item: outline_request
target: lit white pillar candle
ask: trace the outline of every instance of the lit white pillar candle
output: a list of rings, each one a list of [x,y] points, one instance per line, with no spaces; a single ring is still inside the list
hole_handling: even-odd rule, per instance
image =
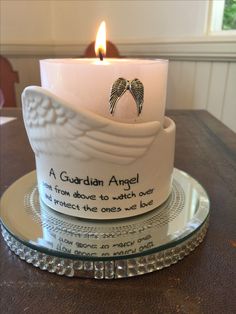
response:
[[[151,60],[143,59],[108,59],[104,58],[103,60],[95,59],[49,59],[40,61],[41,81],[42,87],[50,91],[68,102],[75,111],[78,108],[83,108],[96,113],[107,118],[122,122],[135,123],[151,121],[163,121],[165,108],[168,62],[167,60],[155,59]],[[144,100],[142,113],[138,116],[136,104],[134,99],[128,90],[117,103],[115,111],[113,115],[110,114],[109,107],[109,103],[110,91],[113,83],[120,77],[130,80],[137,78],[144,84]],[[100,51],[98,46],[98,54],[104,53],[104,49]]]

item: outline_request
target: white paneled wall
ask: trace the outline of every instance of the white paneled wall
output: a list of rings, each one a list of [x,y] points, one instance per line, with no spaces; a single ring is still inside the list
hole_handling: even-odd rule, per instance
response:
[[[208,99],[208,84],[206,84],[206,81],[209,82],[211,70],[211,62],[196,62],[195,65],[196,68],[194,82],[193,101],[192,105],[193,109],[206,109],[206,107]]]
[[[232,63],[228,65],[230,66],[229,67],[227,75],[227,81],[225,89],[224,102],[222,108],[220,120],[236,132],[236,63]]]
[[[208,95],[207,108],[209,112],[213,114],[219,119],[221,118],[222,108],[224,103],[224,99],[225,89],[227,82],[228,67],[228,63],[224,62],[220,62],[222,63],[215,63],[211,65],[210,74],[210,78],[208,82],[204,82],[209,85],[208,86]]]
[[[169,77],[167,95],[167,108],[172,109],[204,109],[208,111],[213,115],[224,123],[230,128],[236,132],[236,63],[234,62],[185,61],[171,61],[169,68]]]

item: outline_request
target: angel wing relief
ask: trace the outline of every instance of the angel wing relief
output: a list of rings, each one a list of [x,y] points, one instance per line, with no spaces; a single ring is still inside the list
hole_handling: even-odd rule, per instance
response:
[[[173,168],[175,128],[174,122],[166,117],[163,125],[157,121],[133,124],[121,123],[86,110],[81,108],[71,108],[72,104],[58,98],[43,88],[32,86],[25,89],[22,95],[24,121],[29,140],[36,157],[36,170],[39,195],[43,202],[52,209],[65,214],[82,218],[95,219],[115,219],[135,216],[151,210],[163,203],[169,195],[171,190],[171,180]],[[110,104],[116,105],[123,92],[134,92],[138,111],[142,109],[142,87],[138,81],[125,81],[123,79],[116,83],[122,84],[121,89],[115,88],[118,94],[114,94]],[[105,201],[101,195],[108,197]],[[53,174],[50,172],[53,167]]]
[[[137,124],[129,124],[117,122],[98,115],[89,111],[79,108],[75,111],[71,109],[69,104],[40,87],[33,86],[25,88],[22,97],[24,120],[29,139],[34,152],[37,156],[43,154],[67,156],[71,156],[77,159],[86,161],[97,159],[107,162],[117,164],[129,164],[135,161],[145,154],[152,144],[156,135],[160,129],[160,123],[156,121]],[[113,104],[115,107],[118,95],[113,96]],[[123,81],[119,83],[122,85],[121,92],[123,91],[125,82]],[[142,107],[142,103],[140,101],[139,112]],[[139,87],[140,92],[142,95],[142,87]],[[132,82],[132,84],[139,84],[139,82]],[[139,94],[134,96],[138,98]],[[132,87],[130,91],[132,94]]]

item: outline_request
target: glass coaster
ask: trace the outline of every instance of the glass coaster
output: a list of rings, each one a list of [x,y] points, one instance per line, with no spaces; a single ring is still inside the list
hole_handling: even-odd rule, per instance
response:
[[[55,212],[45,205],[39,198],[36,180],[36,172],[34,171],[24,176],[11,185],[2,197],[1,209],[2,234],[9,248],[22,259],[31,264],[44,270],[61,275],[101,279],[125,278],[152,272],[170,266],[183,258],[196,248],[202,242],[207,230],[210,210],[208,197],[202,186],[192,177],[180,170],[174,168],[172,191],[167,201],[159,207],[148,213],[132,218],[105,221],[97,220],[86,220],[68,216]]]

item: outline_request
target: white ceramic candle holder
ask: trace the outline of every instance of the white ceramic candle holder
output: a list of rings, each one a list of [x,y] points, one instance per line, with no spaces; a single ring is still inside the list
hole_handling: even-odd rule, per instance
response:
[[[35,154],[38,185],[41,200],[49,207],[61,213],[82,218],[97,219],[113,219],[129,217],[145,213],[152,210],[165,202],[171,192],[175,139],[175,123],[166,116],[163,124],[157,121],[134,124],[117,122],[80,108],[72,109],[70,104],[60,99],[41,87],[27,87],[22,94],[23,112],[25,124],[30,143]]]

